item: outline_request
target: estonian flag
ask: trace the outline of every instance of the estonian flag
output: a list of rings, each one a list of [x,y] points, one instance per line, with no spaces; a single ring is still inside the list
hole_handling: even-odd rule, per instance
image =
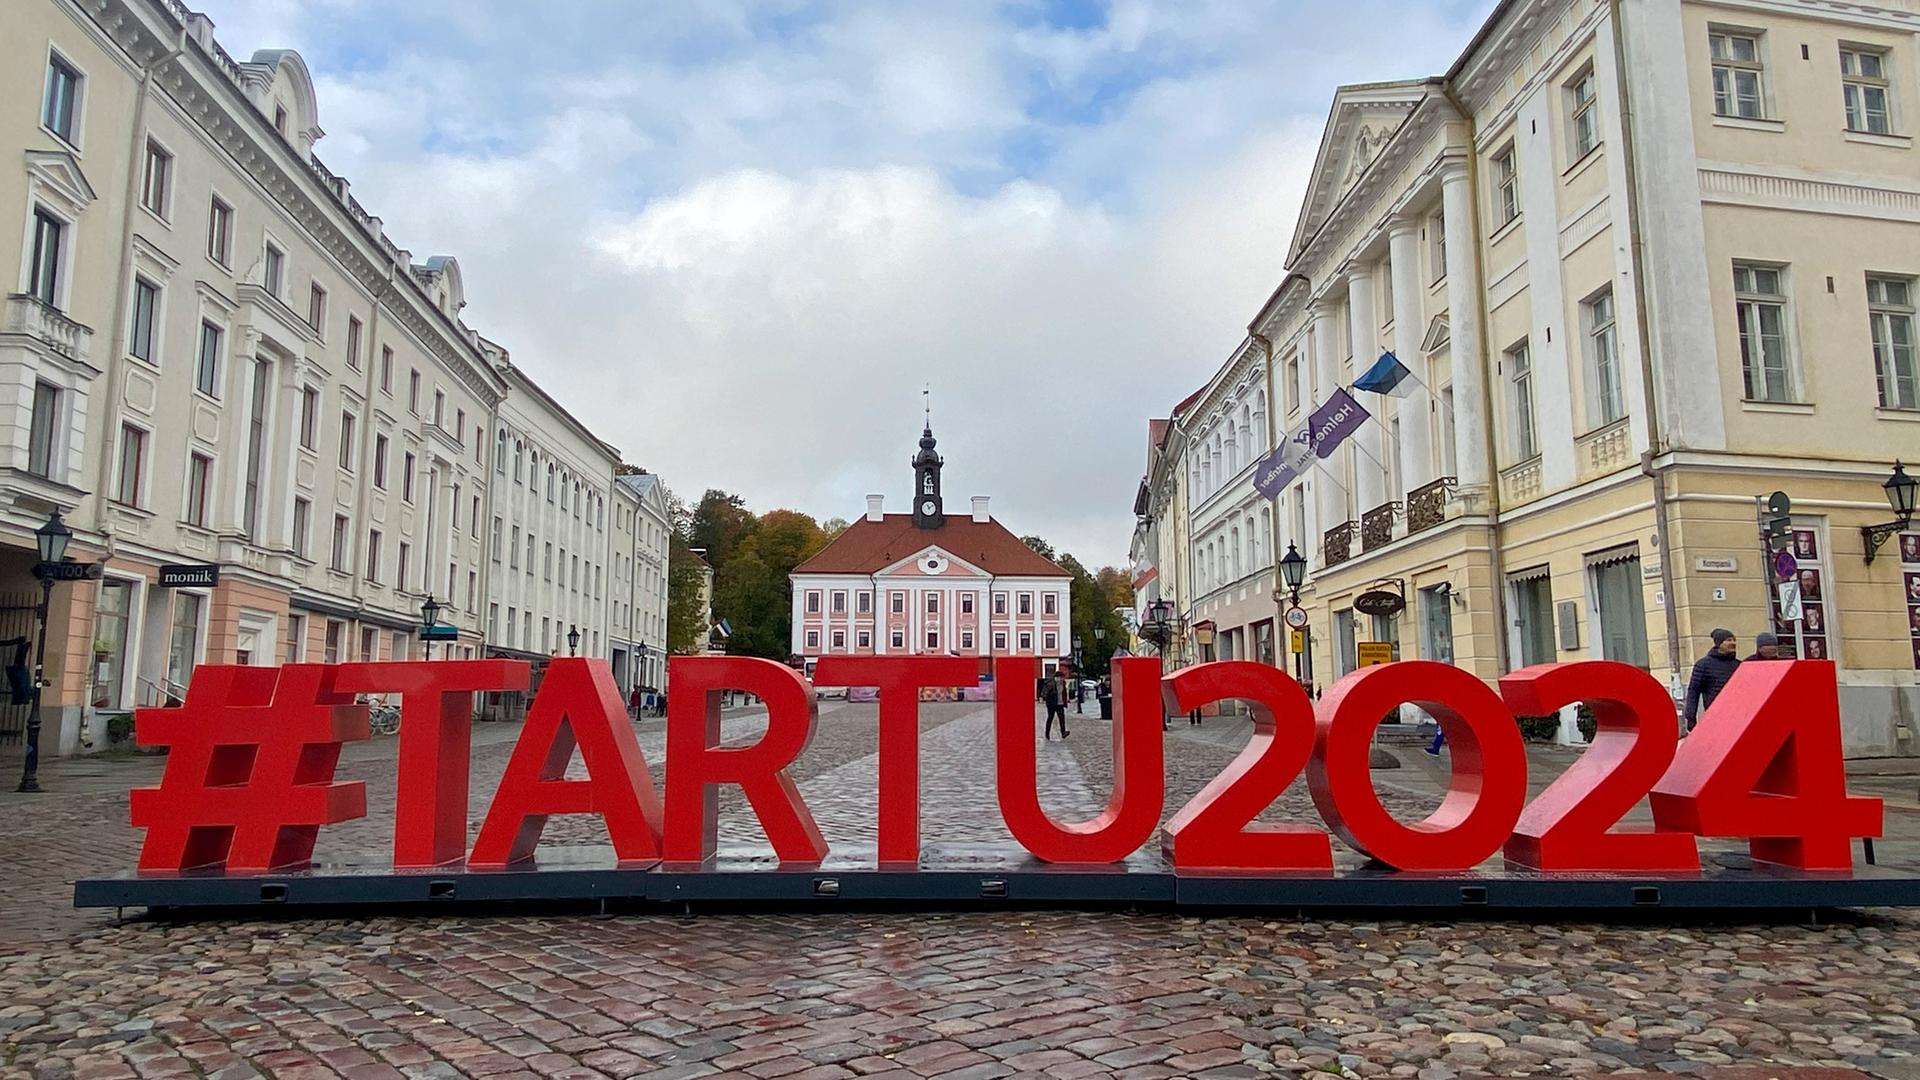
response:
[[[1373,366],[1353,384],[1355,389],[1396,397],[1407,397],[1419,382],[1410,369],[1400,361],[1392,351],[1383,353]]]

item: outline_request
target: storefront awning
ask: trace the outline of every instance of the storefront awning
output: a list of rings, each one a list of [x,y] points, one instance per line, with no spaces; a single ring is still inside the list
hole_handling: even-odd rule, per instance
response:
[[[1590,569],[1620,564],[1638,560],[1640,556],[1638,542],[1627,543],[1585,555],[1585,565]]]

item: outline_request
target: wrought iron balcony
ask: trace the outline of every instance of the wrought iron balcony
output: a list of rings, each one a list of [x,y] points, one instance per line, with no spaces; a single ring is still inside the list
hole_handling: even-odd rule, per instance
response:
[[[1384,546],[1393,540],[1393,524],[1401,509],[1399,502],[1388,502],[1365,512],[1362,517],[1361,528],[1362,551],[1369,551]]]
[[[1445,509],[1450,490],[1457,482],[1454,477],[1442,477],[1409,493],[1407,497],[1407,511],[1408,533],[1411,535],[1442,524],[1445,517]]]
[[[1352,550],[1356,527],[1355,522],[1347,521],[1335,526],[1324,533],[1324,565],[1330,567],[1349,561],[1353,556]]]

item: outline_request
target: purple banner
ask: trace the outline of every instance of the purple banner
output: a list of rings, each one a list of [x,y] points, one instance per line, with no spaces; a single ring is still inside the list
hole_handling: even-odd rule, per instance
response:
[[[1369,413],[1346,389],[1339,389],[1300,425],[1291,431],[1277,448],[1261,459],[1257,466],[1254,480],[1257,490],[1270,499],[1277,499],[1287,486],[1304,474],[1316,461],[1326,459],[1370,417]]]

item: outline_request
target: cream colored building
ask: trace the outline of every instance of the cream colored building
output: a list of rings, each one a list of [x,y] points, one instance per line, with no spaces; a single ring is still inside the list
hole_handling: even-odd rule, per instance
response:
[[[614,524],[609,615],[612,667],[617,680],[629,693],[634,686],[666,688],[665,658],[667,653],[668,561],[672,524],[667,491],[657,475],[644,472],[618,476],[613,487]]]
[[[32,633],[34,531],[58,508],[75,534],[71,557],[104,565],[104,580],[57,585],[51,600],[43,754],[101,746],[110,716],[178,697],[195,664],[386,659],[417,655],[422,603],[431,595],[460,636],[434,655],[478,656],[491,592],[486,530],[501,492],[487,453],[507,421],[549,445],[594,440],[549,415],[547,398],[464,323],[465,290],[458,262],[443,256],[415,260],[313,153],[323,133],[311,74],[297,53],[266,49],[238,62],[216,42],[210,21],[169,0],[109,0],[87,5],[28,0],[10,5],[0,52],[0,141],[15,164],[0,171],[0,263],[15,268],[0,337],[0,638]],[[604,645],[604,511],[612,460],[585,453],[574,468],[587,490],[571,546],[591,565],[545,605]],[[21,705],[0,708],[0,737],[17,747]]]
[[[1136,528],[1129,550],[1134,570],[1136,619],[1143,635],[1154,634],[1149,646],[1152,654],[1162,656],[1164,668],[1178,668],[1194,661],[1191,633],[1185,629],[1194,602],[1191,588],[1186,441],[1180,422],[1200,395],[1198,390],[1165,418],[1148,421],[1147,471],[1136,493]],[[1161,600],[1169,604],[1172,616],[1162,641],[1150,625],[1153,604]]]
[[[1606,656],[1647,668],[1678,692],[1713,628],[1726,625],[1748,650],[1757,631],[1797,629],[1775,621],[1755,502],[1778,489],[1793,498],[1801,566],[1818,586],[1796,644],[1837,661],[1850,753],[1914,753],[1920,699],[1920,537],[1887,543],[1869,563],[1861,529],[1892,517],[1881,487],[1898,459],[1920,457],[1920,391],[1913,340],[1920,243],[1920,4],[1905,0],[1839,7],[1796,0],[1506,0],[1444,78],[1345,87],[1337,94],[1281,282],[1248,329],[1266,351],[1274,436],[1392,349],[1420,381],[1404,398],[1355,391],[1376,420],[1274,504],[1278,551],[1295,542],[1308,558],[1313,680],[1322,687],[1354,667],[1360,641],[1391,641],[1396,656],[1444,659],[1490,679],[1528,663]],[[1404,593],[1407,608],[1396,618],[1355,613],[1355,596],[1377,588]]]

